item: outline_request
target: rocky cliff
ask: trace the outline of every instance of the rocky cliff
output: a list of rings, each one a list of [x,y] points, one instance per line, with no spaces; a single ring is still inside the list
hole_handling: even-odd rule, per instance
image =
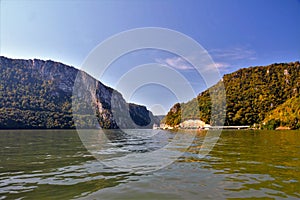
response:
[[[151,128],[153,124],[154,120],[153,114],[143,106],[126,103],[121,94],[111,88],[106,86],[88,74],[73,67],[60,63],[49,60],[45,61],[37,59],[31,60],[15,59],[11,59],[1,56],[0,61],[0,128],[89,128],[100,127],[109,129],[122,128]]]

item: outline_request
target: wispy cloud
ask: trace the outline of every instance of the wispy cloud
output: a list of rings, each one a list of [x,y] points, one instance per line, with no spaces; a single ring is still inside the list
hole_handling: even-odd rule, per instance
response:
[[[155,59],[155,61],[161,64],[166,65],[173,68],[181,70],[189,70],[194,69],[189,63],[180,57],[173,57],[171,58],[160,59],[160,58]]]
[[[186,61],[180,57],[173,57],[171,58],[167,58],[163,59],[159,58],[155,59],[156,62],[179,70],[191,70],[196,69]],[[201,66],[201,71],[208,70],[216,69],[221,71],[226,72],[230,66],[231,65],[225,62],[215,62],[213,63],[209,63],[211,64]]]
[[[207,70],[219,70],[217,71],[222,72],[224,73],[228,72],[228,71],[231,66],[230,64],[223,62],[215,62],[213,63],[212,63],[207,66]]]
[[[219,59],[232,60],[245,60],[243,59],[251,60],[255,60],[256,58],[256,52],[253,50],[246,47],[232,47],[234,48],[220,49],[214,49],[209,51],[213,58]]]
[[[231,66],[227,63],[219,62],[215,62],[214,65],[214,67],[218,68],[220,70],[225,70],[229,67]]]

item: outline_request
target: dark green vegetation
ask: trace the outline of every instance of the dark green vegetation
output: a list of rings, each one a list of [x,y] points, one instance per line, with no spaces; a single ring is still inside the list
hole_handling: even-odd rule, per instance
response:
[[[126,103],[121,94],[106,86],[87,74],[72,67],[53,61],[44,61],[36,59],[32,60],[12,59],[0,57],[0,128],[4,129],[27,128],[75,128],[75,121],[78,128],[95,128],[95,126],[100,126],[104,128],[133,128],[137,127],[144,128],[151,128],[156,118],[143,106],[135,105]],[[78,85],[83,86],[79,90],[78,95],[74,99],[73,90],[74,83],[79,80]],[[127,118],[113,114],[127,113]]]
[[[280,105],[275,109],[268,113],[266,117],[263,122],[263,128],[270,129],[274,129],[280,126],[288,127],[292,129],[299,129],[300,127],[300,97],[294,97],[290,99],[288,99],[284,104]]]
[[[299,99],[300,87],[300,62],[294,62],[292,63],[283,63],[264,66],[245,68],[224,76],[222,80],[214,86],[207,90],[201,93],[195,98],[188,102],[180,105],[181,109],[179,109],[181,114],[172,112],[172,107],[165,119],[167,124],[174,126],[187,119],[200,119],[212,125],[220,125],[218,120],[224,111],[220,110],[219,117],[217,112],[211,115],[211,95],[213,94],[217,105],[224,103],[222,99],[218,99],[218,94],[222,91],[218,90],[223,82],[226,93],[226,112],[225,125],[249,125],[260,124],[267,117],[266,122],[273,119],[276,120],[275,128],[280,125],[290,126],[290,128],[299,128]],[[285,114],[281,115],[283,109]],[[294,109],[287,109],[292,106]],[[174,107],[178,107],[177,103]],[[277,107],[279,110],[275,111]]]
[[[167,114],[165,118],[163,119],[163,123],[165,123],[169,125],[173,125],[173,126],[178,124],[180,123],[182,114],[181,109],[181,105],[180,103],[176,103],[170,110]]]

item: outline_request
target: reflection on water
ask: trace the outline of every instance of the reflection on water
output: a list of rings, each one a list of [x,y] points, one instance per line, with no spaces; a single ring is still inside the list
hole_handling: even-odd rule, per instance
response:
[[[194,139],[196,132],[182,133],[176,134],[161,130],[125,129],[127,130],[80,130],[79,133],[80,138],[85,146],[94,157],[99,160],[105,165],[117,170],[140,174],[148,173],[163,168],[172,163],[187,150]]]
[[[68,199],[85,195],[99,190],[103,188],[112,187],[124,182],[128,174],[116,171],[108,168],[102,165],[94,159],[88,151],[84,147],[75,131],[55,131],[51,130],[36,131],[28,130],[24,131],[16,130],[14,131],[0,131],[0,142],[1,146],[0,157],[0,196],[3,195],[2,198],[6,198],[14,199],[22,197],[26,199]]]
[[[137,174],[120,170],[104,165],[93,157],[91,153],[85,149],[76,131],[30,130],[0,131],[0,199],[72,199],[76,198],[91,199],[220,199],[243,198],[283,198],[296,199],[300,198],[300,131],[224,131],[214,148],[206,158],[198,158],[199,148],[203,146],[203,142],[206,132],[198,132],[191,146],[187,151],[180,145],[172,147],[172,151],[179,151],[183,155],[173,163],[157,171],[143,174]],[[134,134],[120,135],[116,132],[112,131],[106,133],[109,139],[108,143],[102,143],[110,146],[101,150],[95,146],[96,153],[106,159],[116,156],[122,157],[131,153],[144,153],[154,151],[166,145],[176,134],[164,131],[154,135],[148,130],[149,137],[140,137],[145,134],[140,130]],[[189,132],[180,134],[188,136]],[[97,135],[98,139],[103,137]]]

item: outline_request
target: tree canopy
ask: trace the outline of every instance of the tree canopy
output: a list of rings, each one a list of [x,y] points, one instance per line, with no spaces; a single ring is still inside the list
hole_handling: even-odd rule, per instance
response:
[[[288,100],[294,101],[295,97],[299,96],[300,90],[300,62],[292,62],[290,63],[277,63],[266,66],[259,66],[240,69],[233,73],[224,75],[222,79],[215,85],[199,94],[197,97],[186,103],[181,103],[181,108],[180,121],[188,119],[200,119],[203,121],[212,125],[220,125],[217,119],[221,119],[224,113],[226,112],[225,125],[249,125],[258,124],[262,122],[270,111],[273,110]],[[219,110],[219,113],[216,112],[212,113],[212,96],[218,103],[216,105],[224,103],[226,104],[226,111]],[[218,93],[222,90],[218,90],[222,84],[224,84],[226,95],[226,103],[222,99],[218,99]],[[171,121],[175,121],[174,116],[179,120],[178,114],[176,115],[169,112],[166,117]],[[214,116],[219,114],[221,116]]]

